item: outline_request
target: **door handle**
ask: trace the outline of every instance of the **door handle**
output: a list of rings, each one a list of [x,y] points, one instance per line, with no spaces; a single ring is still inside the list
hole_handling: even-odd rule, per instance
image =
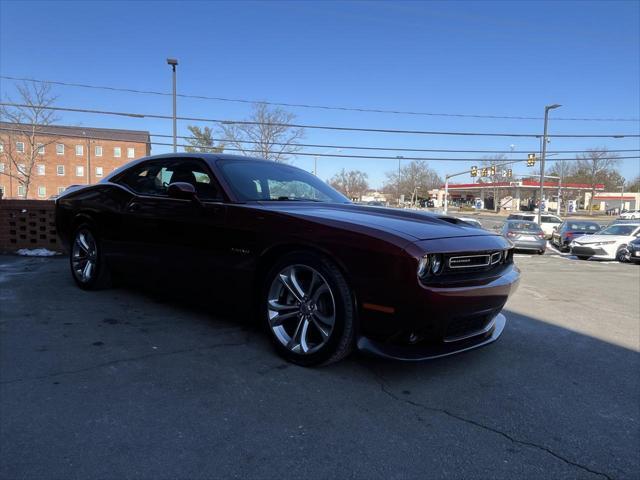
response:
[[[138,211],[140,208],[140,204],[135,202],[133,202],[129,204],[128,211],[133,212]]]

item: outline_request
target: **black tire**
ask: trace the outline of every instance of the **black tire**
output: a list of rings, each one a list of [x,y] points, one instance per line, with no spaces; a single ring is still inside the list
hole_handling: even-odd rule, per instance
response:
[[[268,273],[265,280],[261,295],[260,308],[260,315],[268,331],[269,336],[278,354],[290,362],[303,366],[315,366],[326,365],[341,360],[351,352],[355,343],[355,314],[354,299],[351,289],[343,275],[336,265],[326,257],[312,252],[301,251],[290,253],[278,259]],[[306,268],[319,274],[328,286],[333,304],[332,308],[334,319],[333,325],[329,335],[321,346],[317,346],[318,350],[308,353],[295,352],[283,343],[272,326],[270,318],[269,300],[274,288],[278,288],[279,283],[278,276],[289,268]],[[294,331],[296,323],[299,327],[302,323],[301,316],[296,316],[290,319],[289,329]],[[293,340],[295,333],[290,335]],[[280,287],[282,291],[286,293],[284,289]]]
[[[578,256],[576,257],[580,260],[587,260],[592,257],[586,256]]]
[[[616,253],[616,260],[621,263],[626,263],[628,262],[627,255],[628,253],[626,245],[620,246]]]
[[[544,255],[545,254],[545,250],[542,250],[538,251],[539,256],[540,255]]]
[[[107,288],[111,286],[111,275],[105,258],[103,254],[101,243],[96,231],[95,227],[88,223],[82,223],[76,227],[72,236],[69,251],[69,263],[72,276],[78,287],[84,290],[97,290]],[[79,261],[76,255],[77,249],[75,245],[81,233],[83,235],[89,234],[95,243],[95,252],[90,256],[93,263],[92,274],[87,278],[82,277],[76,268],[77,262],[75,266],[73,261]]]

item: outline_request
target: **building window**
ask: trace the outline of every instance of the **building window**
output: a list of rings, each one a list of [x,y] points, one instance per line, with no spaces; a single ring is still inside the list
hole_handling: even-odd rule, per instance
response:
[[[37,149],[37,153],[40,155],[44,155],[45,153],[45,146],[42,144],[38,144]]]
[[[45,175],[45,165],[43,164],[37,164],[36,168],[37,170],[37,174],[40,175]]]
[[[26,175],[26,168],[25,164],[17,164],[17,169],[18,173],[23,174],[21,175]]]
[[[0,143],[0,153],[3,153],[4,151],[4,147],[3,143]]]
[[[95,156],[98,157],[102,157],[103,153],[103,147],[101,146],[95,146]]]
[[[58,176],[64,176],[65,174],[65,170],[64,165],[57,165],[56,167],[56,171]]]
[[[76,176],[79,177],[83,177],[84,175],[84,166],[76,166]]]
[[[103,167],[99,167],[101,166],[97,167],[96,166],[95,172],[95,176],[98,177],[102,177],[103,175]]]
[[[44,186],[39,186],[38,189],[38,197],[43,198],[47,197],[46,196],[46,187]]]
[[[57,194],[60,195],[65,192],[65,187],[59,187],[61,186],[57,187]]]
[[[0,199],[2,199],[4,197],[5,187],[1,185],[0,186]]]
[[[16,142],[16,151],[19,153],[24,153],[25,149],[25,146],[24,142]]]
[[[127,158],[135,158],[135,151],[134,147],[131,147],[127,148]]]
[[[56,144],[56,154],[59,155],[64,155],[64,144]]]
[[[114,147],[114,157],[118,158],[121,157],[121,147]]]
[[[24,197],[25,195],[25,189],[24,185],[19,185],[17,191],[17,195],[20,197]]]
[[[75,152],[76,156],[83,156],[83,145],[75,145]]]
[[[5,170],[5,165],[4,163],[0,163],[0,173],[3,173]]]

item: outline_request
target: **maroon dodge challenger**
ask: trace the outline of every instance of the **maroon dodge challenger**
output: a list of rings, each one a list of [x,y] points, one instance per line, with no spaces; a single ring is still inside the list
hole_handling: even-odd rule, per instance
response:
[[[473,227],[454,218],[386,208],[356,205],[313,175],[295,167],[263,160],[222,154],[169,154],[138,159],[115,171],[96,185],[71,188],[56,200],[56,221],[59,234],[69,252],[71,275],[80,288],[90,290],[108,286],[113,275],[124,272],[144,272],[143,278],[189,279],[205,289],[212,305],[219,299],[234,302],[238,311],[255,314],[266,328],[276,350],[291,362],[308,366],[332,363],[346,356],[353,348],[390,359],[421,360],[436,358],[487,345],[499,338],[507,321],[500,312],[519,281],[519,271],[513,262],[513,246],[502,236]]]

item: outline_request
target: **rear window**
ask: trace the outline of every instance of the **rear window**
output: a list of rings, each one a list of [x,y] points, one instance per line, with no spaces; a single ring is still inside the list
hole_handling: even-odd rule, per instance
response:
[[[600,228],[598,224],[592,223],[585,223],[573,222],[568,224],[567,225],[567,230],[576,231],[598,231]]]
[[[536,231],[534,232],[542,231],[539,225],[533,222],[523,221],[509,221],[507,226],[508,230],[517,231]]]

